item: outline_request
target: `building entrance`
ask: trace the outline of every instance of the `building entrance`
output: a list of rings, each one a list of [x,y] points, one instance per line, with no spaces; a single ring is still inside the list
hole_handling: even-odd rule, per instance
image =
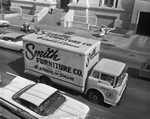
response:
[[[147,36],[150,36],[150,12],[140,12],[139,15],[138,24],[137,25],[136,34]]]
[[[63,8],[67,7],[67,6],[70,2],[70,0],[57,0],[57,4],[56,7],[59,8]]]
[[[69,5],[70,0],[61,0],[61,8],[63,8],[67,7],[68,3]]]

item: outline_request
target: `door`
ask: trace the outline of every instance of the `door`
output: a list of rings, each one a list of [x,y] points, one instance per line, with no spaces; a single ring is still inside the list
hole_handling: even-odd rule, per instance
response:
[[[61,8],[64,8],[68,6],[66,5],[68,5],[70,1],[68,0],[61,0]]]
[[[144,12],[140,11],[139,14],[139,16],[137,20],[138,20],[137,25],[136,34],[147,36],[150,36],[150,29],[149,31],[150,27],[150,12]]]

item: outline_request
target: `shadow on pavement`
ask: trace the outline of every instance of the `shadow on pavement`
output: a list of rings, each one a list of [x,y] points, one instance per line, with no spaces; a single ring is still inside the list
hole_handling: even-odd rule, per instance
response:
[[[19,58],[18,59],[7,64],[10,68],[12,68],[19,76],[29,79],[33,81],[36,81],[36,77],[34,77],[30,75],[24,73],[25,66],[24,65],[24,57],[22,56],[23,57]]]
[[[102,36],[99,36],[99,33],[94,33],[96,34],[92,34],[92,36],[97,37],[97,38]]]
[[[131,68],[133,67],[128,67],[127,72],[129,75],[130,76],[134,78],[140,78],[139,73],[139,69]]]
[[[73,35],[75,33],[73,32],[68,31],[63,34]]]
[[[142,77],[139,76],[139,69],[129,67],[127,71],[127,72],[129,75],[130,76],[134,78],[140,79],[141,80],[150,81],[150,79],[149,79]]]

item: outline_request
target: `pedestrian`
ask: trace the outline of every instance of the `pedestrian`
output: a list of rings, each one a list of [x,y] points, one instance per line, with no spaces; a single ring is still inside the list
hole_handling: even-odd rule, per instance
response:
[[[101,25],[100,28],[100,29],[99,33],[100,31],[99,36],[102,37],[106,35],[106,26],[105,25]]]

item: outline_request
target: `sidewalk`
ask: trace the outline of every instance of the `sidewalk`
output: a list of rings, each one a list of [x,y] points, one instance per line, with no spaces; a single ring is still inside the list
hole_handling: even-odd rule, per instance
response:
[[[47,14],[47,16],[41,20],[40,24],[40,28],[44,30],[49,30],[53,31],[67,34],[72,35],[76,35],[81,36],[87,38],[98,40],[99,40],[103,43],[109,45],[121,48],[127,50],[131,51],[132,52],[136,52],[141,53],[146,55],[150,55],[149,52],[150,50],[148,45],[146,50],[144,49],[143,51],[144,45],[143,48],[139,49],[138,46],[134,46],[134,44],[140,45],[136,43],[135,42],[139,39],[135,39],[137,38],[137,35],[133,35],[133,36],[129,38],[125,38],[123,35],[117,34],[109,33],[105,36],[103,38],[94,36],[91,31],[85,30],[74,28],[68,28],[60,27],[58,23],[59,19],[64,15],[65,15],[65,13],[64,11],[60,9],[56,9],[54,12],[54,15]],[[19,27],[20,26],[24,23],[27,22],[31,25],[31,28],[34,28],[34,23],[26,19],[21,19],[18,17],[11,17],[13,18],[5,19],[9,21],[11,25]],[[148,44],[150,43],[149,41]],[[134,47],[136,48],[133,48]]]

